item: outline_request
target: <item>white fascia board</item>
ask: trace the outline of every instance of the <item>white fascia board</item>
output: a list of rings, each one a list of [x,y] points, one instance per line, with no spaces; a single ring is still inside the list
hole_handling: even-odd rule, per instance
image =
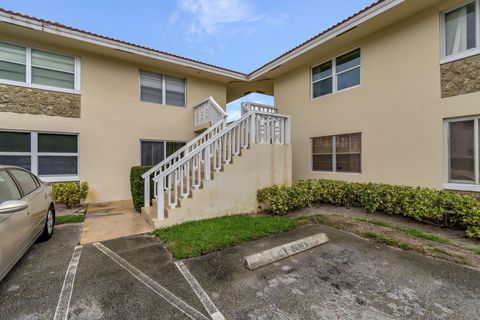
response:
[[[41,22],[23,17],[10,14],[4,12],[0,12],[0,22],[3,22],[61,36],[72,39],[127,52],[175,64],[184,66],[219,75],[240,80],[247,80],[246,75],[206,65],[201,63],[188,60],[166,54],[145,49],[97,36]]]
[[[318,38],[310,42],[309,42],[278,60],[270,64],[269,64],[253,73],[248,76],[248,80],[253,80],[291,60],[304,53],[330,40],[355,27],[379,15],[404,2],[406,0],[389,0],[374,7],[342,24]]]

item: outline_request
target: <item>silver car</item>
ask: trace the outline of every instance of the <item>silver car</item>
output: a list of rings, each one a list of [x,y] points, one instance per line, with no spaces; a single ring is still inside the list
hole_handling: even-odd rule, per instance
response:
[[[49,239],[53,233],[55,220],[54,199],[51,186],[42,182],[41,180],[27,170],[17,167],[0,165],[0,281],[5,277],[8,272],[36,240],[39,239],[44,241]]]

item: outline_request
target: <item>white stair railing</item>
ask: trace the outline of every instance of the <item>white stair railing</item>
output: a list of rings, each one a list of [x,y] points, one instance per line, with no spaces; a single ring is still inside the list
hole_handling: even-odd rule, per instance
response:
[[[218,105],[218,103],[211,97],[210,97],[204,101],[193,108],[194,114],[194,125],[196,128],[201,127],[209,126],[221,120],[226,119],[227,115],[226,111]]]
[[[264,104],[249,102],[242,102],[241,105],[241,113],[242,115],[250,111],[259,111],[269,113],[277,113],[277,109],[273,106]]]
[[[191,190],[199,189],[203,181],[211,180],[211,170],[220,171],[223,165],[231,162],[234,156],[239,155],[242,149],[247,149],[252,143],[263,144],[290,144],[290,117],[261,111],[250,111],[237,120],[229,125],[220,132],[208,139],[204,143],[158,174],[153,179],[156,186],[157,210],[157,220],[164,220],[165,203],[170,209],[178,206],[179,198],[185,198],[190,196]]]
[[[144,182],[144,207],[150,207],[151,203],[150,199],[152,198],[150,191],[150,178],[158,176],[160,173],[174,164],[201,145],[224,129],[226,125],[226,117],[223,117],[216,122],[209,128],[201,134],[192,140],[158,164],[153,167],[142,175]],[[218,105],[212,97],[210,97],[205,101],[200,104],[204,104],[206,102],[212,102]],[[158,185],[154,184],[153,196],[157,194],[156,189]]]

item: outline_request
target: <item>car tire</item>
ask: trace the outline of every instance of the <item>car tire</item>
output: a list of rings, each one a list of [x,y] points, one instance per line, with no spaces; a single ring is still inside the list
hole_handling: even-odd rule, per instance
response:
[[[51,205],[48,210],[47,213],[46,219],[43,231],[39,238],[39,241],[43,242],[49,240],[52,236],[54,231],[55,219],[55,211],[53,206]]]

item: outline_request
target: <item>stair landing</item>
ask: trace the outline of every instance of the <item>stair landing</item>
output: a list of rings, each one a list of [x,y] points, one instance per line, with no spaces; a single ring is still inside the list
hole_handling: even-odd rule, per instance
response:
[[[131,201],[120,201],[89,205],[85,218],[80,243],[83,244],[115,239],[127,236],[142,234],[151,232],[155,229],[145,219],[140,213],[136,212],[132,205]]]

